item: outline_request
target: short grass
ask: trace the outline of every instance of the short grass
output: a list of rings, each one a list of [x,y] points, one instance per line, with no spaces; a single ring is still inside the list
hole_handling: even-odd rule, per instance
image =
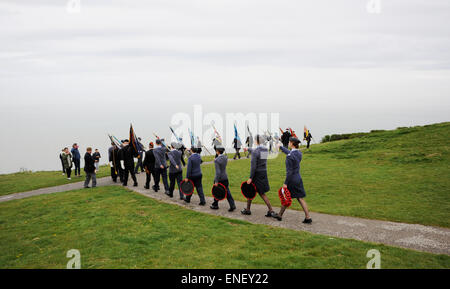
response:
[[[381,268],[450,268],[450,257],[445,255],[436,255],[358,241],[335,238],[255,224],[199,213],[173,205],[162,203],[116,186],[88,189],[34,197],[6,202],[0,205],[0,268],[65,268],[67,263],[66,252],[71,249],[78,249],[81,254],[81,268],[364,268],[369,259],[365,256],[369,249],[378,249],[381,253]]]
[[[0,195],[5,195],[13,193],[22,192],[48,187],[83,181],[85,177],[85,173],[82,167],[81,172],[82,177],[75,177],[73,170],[72,173],[71,180],[67,180],[67,177],[62,175],[62,171],[49,171],[27,172],[21,172],[10,174],[4,174],[0,175]],[[97,178],[110,175],[110,167],[106,165],[100,166],[100,170],[97,174]]]
[[[307,194],[306,199],[312,211],[374,219],[450,227],[450,122],[420,127],[404,128],[391,131],[375,132],[359,138],[314,145],[308,150],[303,149],[303,159],[301,165],[301,173]],[[285,180],[285,154],[279,154],[277,158],[268,161],[268,173],[271,190],[268,194],[270,201],[276,206],[280,206],[277,191]],[[240,184],[249,178],[250,160],[229,162],[227,170],[230,180],[231,190],[236,200],[245,200],[240,192]],[[208,193],[213,182],[214,172],[214,165],[206,165],[202,169],[204,176],[204,184]],[[294,203],[292,209],[302,210],[298,203]],[[254,202],[263,203],[258,196]]]

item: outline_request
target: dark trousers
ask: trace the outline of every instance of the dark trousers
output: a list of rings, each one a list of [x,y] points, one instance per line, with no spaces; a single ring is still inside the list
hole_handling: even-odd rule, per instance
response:
[[[124,171],[119,164],[118,169],[119,170],[117,170],[119,178],[121,183],[123,183],[124,177]]]
[[[71,170],[72,172],[71,168],[67,168],[66,171],[67,178],[70,178],[71,176]]]
[[[218,182],[222,184],[226,187],[227,191],[227,200],[229,204],[230,208],[235,208],[235,202],[232,196],[231,192],[229,188],[229,181],[227,180],[222,181]],[[218,201],[214,199],[213,206],[218,206]]]
[[[153,175],[153,179],[155,183],[155,174],[154,170],[148,171],[150,170],[146,170],[146,182],[145,187],[148,188],[149,188],[149,187],[151,180],[151,179]]]
[[[73,162],[75,166],[75,175],[81,175],[80,172],[81,172],[80,165],[80,159],[73,159]]]
[[[163,183],[166,191],[169,191],[169,186],[167,178],[167,168],[162,169],[160,168],[156,168],[155,171],[155,187],[158,191],[159,187],[159,184],[161,176],[162,178]]]
[[[61,158],[62,171],[64,175],[65,173],[64,163],[62,159]]]
[[[91,173],[86,172],[86,178],[84,183],[84,187],[87,188],[91,179],[92,179],[92,187],[96,187],[96,174],[95,172],[91,172]]]
[[[137,159],[137,163],[135,169],[135,173],[137,173],[140,167],[141,172],[144,172],[143,161],[142,162],[143,154],[141,153],[139,158]]]
[[[180,190],[180,184],[182,180],[183,176],[182,177],[182,172],[179,172],[175,173],[169,173],[170,186],[169,191],[172,196],[175,188],[175,182],[176,182],[178,187],[180,198],[184,198],[182,197],[184,196]]]
[[[111,177],[114,182],[117,182],[117,178],[119,173],[118,169],[114,167],[111,167]]]
[[[307,140],[307,148],[311,147],[310,146],[310,144],[311,140]]]
[[[134,170],[134,166],[125,166],[125,169],[123,173],[123,185],[126,186],[128,182],[129,173],[130,175],[131,173],[131,177],[135,185],[136,183],[137,185],[137,181]]]
[[[195,187],[199,196],[201,204],[202,203],[206,203],[205,198],[203,191],[202,182],[202,176],[197,176],[199,177],[191,177],[190,180],[194,183],[194,187]],[[189,202],[192,196],[193,195],[187,196],[186,197],[186,198]]]
[[[241,158],[240,153],[240,148],[235,148],[235,152],[236,151],[234,156],[233,159],[236,159],[237,156],[239,159]]]

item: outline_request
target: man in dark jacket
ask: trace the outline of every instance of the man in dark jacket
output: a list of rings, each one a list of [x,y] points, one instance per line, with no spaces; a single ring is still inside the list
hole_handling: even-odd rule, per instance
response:
[[[110,144],[113,145],[109,148],[108,153],[108,158],[111,170],[111,177],[113,181],[113,182],[117,182],[117,178],[119,174],[120,161],[119,158],[119,150],[117,146],[113,143]],[[120,180],[122,183],[122,177],[120,174]]]
[[[89,183],[92,178],[92,187],[96,187],[96,176],[95,161],[91,154],[92,152],[92,148],[88,147],[85,155],[84,158],[85,165],[84,170],[86,174],[86,178],[84,184],[84,188],[89,188]]]
[[[129,141],[128,140],[124,140],[123,145],[124,145],[120,152],[121,152],[121,157],[120,155],[121,163],[121,167],[123,170],[123,186],[127,186],[129,174],[131,174],[134,183],[133,186],[137,188],[138,185],[134,170],[134,157],[137,157],[137,152],[129,145]]]
[[[149,189],[149,187],[152,175],[153,175],[153,179],[155,183],[155,159],[153,151],[154,146],[153,142],[149,142],[149,150],[145,153],[145,157],[143,163],[144,168],[146,173],[146,183],[144,187],[145,189]],[[155,189],[155,186],[152,187]]]
[[[288,148],[289,140],[290,136],[291,138],[291,132],[290,134],[289,129],[288,127],[284,133],[283,133],[281,137],[281,141],[284,147],[287,148]]]
[[[77,143],[74,143],[72,148],[71,151],[72,156],[75,167],[75,176],[81,176],[80,171],[81,173],[81,163],[80,165],[81,156],[79,151]]]

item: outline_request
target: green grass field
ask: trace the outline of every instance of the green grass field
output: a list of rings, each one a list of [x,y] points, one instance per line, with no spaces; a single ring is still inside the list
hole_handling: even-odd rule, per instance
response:
[[[312,211],[365,218],[450,227],[450,122],[428,126],[397,129],[398,130],[371,133],[363,137],[315,145],[304,153],[301,165],[301,172],[307,194],[306,200]],[[278,158],[268,160],[268,173],[271,190],[268,195],[273,205],[280,207],[280,202],[276,193],[285,180],[285,155],[280,153]],[[243,201],[244,199],[240,192],[240,184],[249,178],[250,160],[242,160],[235,162],[230,162],[227,169],[234,198]],[[204,176],[204,184],[207,192],[213,181],[214,173],[213,165],[205,165],[202,169]],[[296,203],[290,208],[301,210],[300,204]],[[254,202],[263,203],[258,196]]]
[[[62,171],[49,171],[27,172],[21,172],[10,174],[4,174],[0,175],[0,196],[13,193],[29,191],[47,187],[62,185],[77,182],[84,181],[85,177],[85,174],[82,167],[81,172],[82,177],[75,177],[73,170],[72,173],[71,180],[67,180],[67,177],[62,175]],[[108,176],[110,175],[110,167],[107,165],[103,165],[97,174],[97,178]]]
[[[378,249],[381,253],[381,268],[450,268],[450,257],[445,255],[436,255],[352,240],[341,239],[255,224],[199,213],[173,205],[162,203],[116,186],[84,190],[79,190],[0,203],[0,268],[65,268],[67,263],[66,252],[71,249],[78,249],[81,254],[81,268],[364,268],[369,259],[365,256],[369,249]]]

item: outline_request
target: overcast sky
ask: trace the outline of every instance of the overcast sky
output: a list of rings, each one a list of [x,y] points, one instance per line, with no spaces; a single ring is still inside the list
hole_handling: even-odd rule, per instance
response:
[[[367,13],[367,0],[313,1],[283,0],[163,0],[141,1],[81,0],[81,13],[69,13],[66,8],[67,1],[0,0],[0,118],[1,124],[0,173],[15,171],[22,167],[35,170],[59,168],[58,154],[61,148],[79,142],[83,151],[87,145],[100,148],[105,161],[108,144],[107,133],[112,133],[121,138],[127,137],[129,122],[133,123],[138,134],[148,143],[154,131],[165,137],[171,136],[168,127],[174,112],[193,113],[193,105],[201,103],[204,112],[280,113],[280,126],[291,126],[300,132],[306,124],[318,141],[324,134],[364,131],[449,121],[450,107],[450,0],[381,0],[381,14]]]

